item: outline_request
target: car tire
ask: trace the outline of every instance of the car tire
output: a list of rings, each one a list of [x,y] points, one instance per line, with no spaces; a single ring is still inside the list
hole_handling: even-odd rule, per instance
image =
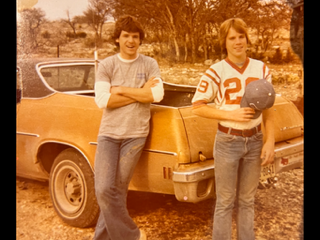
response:
[[[61,219],[68,224],[75,227],[89,227],[96,224],[99,214],[99,207],[95,196],[94,185],[94,173],[83,155],[74,149],[68,148],[61,152],[55,159],[50,173],[49,184],[49,189],[50,195],[54,208]]]

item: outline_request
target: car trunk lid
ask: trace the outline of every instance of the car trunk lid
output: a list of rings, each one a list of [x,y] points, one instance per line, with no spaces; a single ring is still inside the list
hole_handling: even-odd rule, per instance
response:
[[[197,116],[192,113],[192,107],[187,107],[179,108],[185,127],[190,149],[190,161],[195,162],[213,158],[213,147],[215,139],[215,135],[218,125],[218,121],[214,119],[210,119]],[[275,142],[280,142],[301,136],[303,133],[303,118],[301,114],[292,102],[282,97],[277,96],[274,106],[272,108],[274,111],[275,140]],[[262,129],[264,132],[264,128],[262,125]]]
[[[192,107],[188,107],[186,108],[180,108],[179,110],[181,115],[184,122],[185,127],[188,139],[190,150],[190,154],[191,162],[195,162],[207,159],[213,159],[213,148],[215,136],[216,130],[217,132],[218,121],[214,119],[210,119],[197,116],[192,113]]]

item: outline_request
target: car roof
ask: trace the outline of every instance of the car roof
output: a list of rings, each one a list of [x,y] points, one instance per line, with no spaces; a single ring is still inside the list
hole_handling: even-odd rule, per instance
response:
[[[28,90],[29,84],[25,84],[24,95],[26,97],[42,97],[47,95],[53,93],[51,90],[44,86],[42,79],[41,81],[36,71],[35,66],[42,66],[55,64],[74,63],[87,63],[94,64],[95,60],[92,58],[27,58],[23,59],[18,59],[17,66],[21,67],[29,73],[33,72],[33,74],[28,77],[25,73],[24,82],[27,82],[26,78],[32,81],[33,88],[32,86]],[[184,85],[164,82],[164,88],[166,91],[166,96],[164,96],[164,99],[160,105],[179,107],[179,106],[183,106],[186,104],[186,100],[189,99],[188,102],[190,102],[189,98],[193,95],[196,90],[196,86]],[[34,87],[37,86],[37,89]],[[192,93],[192,95],[189,94]]]
[[[51,63],[49,64],[55,63],[59,63],[76,62],[90,62],[94,63],[95,60],[92,58],[18,58],[17,61],[18,64],[22,63],[26,63],[28,62],[33,64],[44,63]]]

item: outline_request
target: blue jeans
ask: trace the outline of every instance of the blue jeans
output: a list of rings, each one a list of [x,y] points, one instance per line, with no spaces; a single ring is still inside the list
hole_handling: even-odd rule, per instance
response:
[[[96,226],[94,240],[138,240],[140,237],[140,232],[137,226],[129,215],[127,208],[127,194],[129,184],[134,172],[135,167],[140,157],[147,138],[115,139],[103,136],[99,136],[95,160],[95,191],[98,204],[100,208],[100,215]]]
[[[258,186],[261,168],[261,161],[260,156],[263,144],[263,135],[261,131],[250,137],[237,136],[224,133],[218,130],[216,136],[214,148],[216,194],[217,197],[214,215],[213,232],[213,240],[231,240],[232,232],[232,212],[235,200],[237,205],[237,240],[254,240],[254,197]]]

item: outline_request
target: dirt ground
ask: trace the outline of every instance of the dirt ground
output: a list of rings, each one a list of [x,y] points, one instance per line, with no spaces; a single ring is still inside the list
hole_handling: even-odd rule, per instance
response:
[[[212,236],[213,217],[215,200],[211,199],[196,204],[188,203],[184,203],[177,201],[173,195],[154,194],[148,193],[130,191],[128,197],[128,208],[131,216],[140,228],[145,230],[149,240],[211,240]],[[304,180],[303,176],[305,172],[300,168],[283,173],[278,174],[278,182],[276,187],[272,187],[265,189],[258,189],[256,196],[255,207],[255,226],[256,240],[297,240],[303,239],[303,201],[304,191],[303,186]],[[94,234],[94,227],[82,229],[69,226],[62,221],[55,212],[49,196],[48,183],[40,182],[18,178],[16,180],[16,218],[17,222],[16,231],[16,239],[23,240],[33,240],[37,239],[54,240],[91,240]],[[236,239],[236,229],[235,220],[233,220],[233,239]]]

